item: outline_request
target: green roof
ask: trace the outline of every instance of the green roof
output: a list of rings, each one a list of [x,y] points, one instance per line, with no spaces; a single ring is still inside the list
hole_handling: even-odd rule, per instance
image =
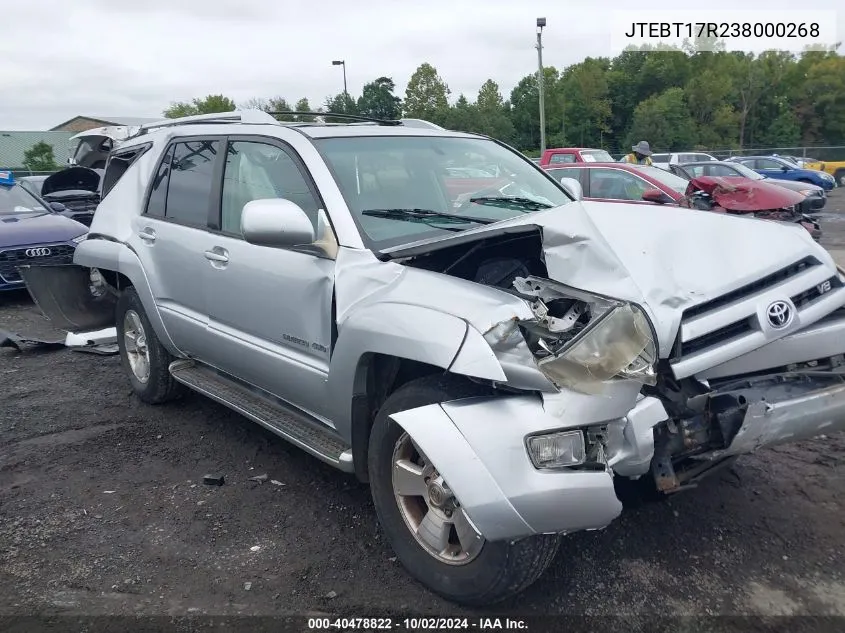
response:
[[[38,142],[43,141],[52,146],[56,163],[60,166],[65,164],[69,154],[70,143],[69,139],[77,132],[63,131],[0,131],[0,169],[22,170],[25,152]]]

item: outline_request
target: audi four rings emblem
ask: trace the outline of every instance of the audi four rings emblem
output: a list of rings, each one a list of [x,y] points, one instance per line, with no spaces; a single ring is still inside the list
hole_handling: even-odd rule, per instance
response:
[[[46,247],[41,247],[37,248],[32,248],[25,250],[25,255],[28,257],[40,257],[49,256],[51,253],[51,249]]]
[[[793,317],[793,310],[789,304],[785,301],[780,300],[772,303],[767,308],[766,313],[769,323],[773,328],[778,329],[786,327],[791,321]]]

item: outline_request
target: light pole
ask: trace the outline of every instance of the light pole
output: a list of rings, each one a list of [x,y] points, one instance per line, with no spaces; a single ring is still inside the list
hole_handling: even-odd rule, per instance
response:
[[[541,17],[536,19],[537,31],[537,43],[536,47],[538,52],[538,80],[539,102],[540,128],[540,137],[541,153],[545,151],[546,147],[545,132],[544,84],[544,77],[542,57],[542,30],[546,25],[546,18]]]
[[[346,72],[345,60],[334,60],[331,65],[338,66],[338,65],[343,67],[344,97],[344,109],[345,111],[348,100],[348,98]]]

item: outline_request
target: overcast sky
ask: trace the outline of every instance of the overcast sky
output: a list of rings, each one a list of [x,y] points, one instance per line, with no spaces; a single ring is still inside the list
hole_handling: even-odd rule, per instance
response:
[[[624,40],[614,31],[614,6],[625,11],[636,10],[642,21],[660,19],[662,9],[677,10],[678,0],[592,0],[583,3],[570,0],[366,0],[359,2],[335,0],[30,0],[8,3],[3,9],[3,33],[0,39],[0,130],[46,129],[76,115],[157,117],[171,102],[220,92],[240,103],[252,97],[283,96],[292,102],[305,95],[316,107],[328,96],[342,91],[342,69],[330,65],[333,59],[346,59],[350,94],[358,95],[364,83],[384,74],[395,79],[400,97],[413,70],[424,60],[433,64],[450,87],[453,100],[461,91],[473,98],[485,78],[494,77],[506,98],[520,78],[536,70],[535,20],[539,15],[548,18],[544,36],[544,64],[561,68],[587,57],[617,54]],[[827,10],[838,3],[827,0],[767,0],[759,19],[771,21],[773,8],[791,9],[796,19],[806,19],[806,10]],[[709,0],[706,15],[729,21],[734,0]],[[845,39],[845,10],[840,11],[834,27],[840,40]]]

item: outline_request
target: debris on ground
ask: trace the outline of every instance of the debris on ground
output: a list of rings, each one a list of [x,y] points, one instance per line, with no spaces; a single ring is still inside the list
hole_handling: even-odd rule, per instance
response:
[[[324,596],[328,599],[332,599],[336,598],[338,594],[334,590],[330,591]]]
[[[268,475],[266,474],[261,474],[263,475],[254,476],[249,478],[249,481],[251,481],[255,482],[262,483],[268,480]]]
[[[250,582],[245,582],[244,585],[244,589],[245,591],[249,591],[251,589],[252,583]]]
[[[261,549],[260,546],[256,545],[254,547],[253,545],[250,549],[251,552],[257,552]]]
[[[0,348],[5,347],[13,348],[22,353],[28,345],[50,349],[65,347],[65,343],[64,339],[58,338],[44,338],[26,337],[4,330],[0,330]]]
[[[275,480],[271,480],[271,484],[278,486],[284,486],[285,484],[279,481],[274,479]]]
[[[203,477],[203,483],[207,485],[221,486],[225,484],[225,479],[223,475],[208,474]]]

